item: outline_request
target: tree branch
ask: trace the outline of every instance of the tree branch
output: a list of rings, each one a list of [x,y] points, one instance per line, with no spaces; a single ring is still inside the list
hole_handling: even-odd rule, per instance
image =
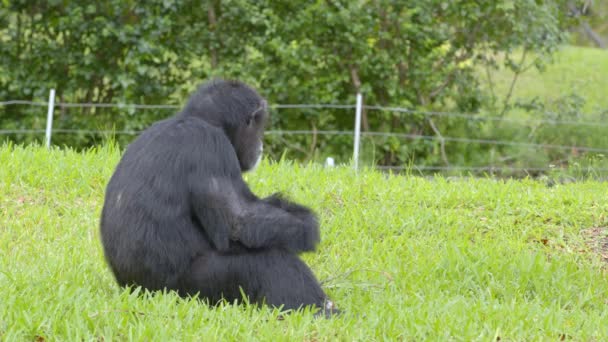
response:
[[[433,121],[432,118],[428,118],[428,121],[432,129],[438,137],[440,142],[440,146],[441,156],[443,161],[446,166],[450,166],[445,149],[445,140]]]
[[[503,108],[499,116],[501,119],[504,115],[508,107],[508,104],[512,96],[515,84],[519,76],[523,71],[527,70],[527,68],[523,68],[519,67],[518,68],[515,72],[512,80],[510,86],[509,90],[507,94],[504,99]],[[528,48],[524,47],[519,65],[520,66],[524,64],[528,50]]]
[[[310,160],[311,160],[313,155],[316,148],[317,140],[317,130],[316,126],[313,121],[312,124],[311,122],[313,134],[312,132],[312,140],[310,146],[308,155],[307,159]]]
[[[607,49],[608,47],[607,43],[603,40],[601,36],[594,31],[587,21],[581,19],[580,24],[583,30],[590,40],[592,40],[598,47],[603,49]],[[567,3],[570,11],[575,17],[580,19],[583,15],[583,13],[587,11],[590,2],[586,2],[582,11],[578,9],[574,3],[571,1]]]
[[[356,67],[351,65],[350,68],[350,72],[352,81],[356,91],[359,92],[361,87],[361,82],[359,77],[357,68]],[[367,110],[364,108],[362,108],[362,122],[363,130],[365,131],[369,131],[369,125],[368,121]]]
[[[213,1],[210,1],[208,5],[208,11],[209,29],[214,35],[216,29],[217,23],[215,10]],[[216,50],[212,43],[210,47],[211,57],[211,67],[215,69],[217,67],[218,61],[217,51]]]
[[[492,97],[492,106],[494,106],[496,100],[496,96],[494,88],[494,84],[490,70],[490,65],[486,63],[485,66],[486,75],[490,92]]]

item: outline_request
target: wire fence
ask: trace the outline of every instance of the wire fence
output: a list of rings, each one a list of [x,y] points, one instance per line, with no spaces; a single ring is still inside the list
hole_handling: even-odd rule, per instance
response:
[[[488,121],[533,124],[542,124],[597,127],[608,127],[608,122],[576,120],[538,119],[519,118],[484,116],[479,114],[442,111],[424,111],[411,109],[400,107],[388,107],[372,105],[361,105],[364,110],[374,110],[399,113],[411,115],[419,115],[427,117],[433,116],[444,117],[460,118],[473,121]],[[155,105],[135,104],[113,103],[67,103],[57,102],[54,107],[63,108],[99,108],[138,109],[149,110],[157,109],[174,110],[181,109],[183,106],[175,105]],[[356,109],[356,105],[352,104],[272,104],[270,108],[281,109]],[[18,100],[12,100],[8,101],[0,101],[0,106],[19,105],[41,106],[45,107],[49,106],[47,102],[42,102]]]
[[[347,130],[267,130],[265,135],[314,135],[337,136],[354,136],[354,160],[358,160],[359,137],[392,137],[401,139],[439,141],[443,143],[447,142],[503,146],[515,146],[536,149],[602,153],[608,154],[608,147],[563,145],[527,142],[507,140],[481,139],[435,135],[428,135],[390,132],[364,131],[359,132],[354,126],[353,131]],[[608,122],[543,119],[534,119],[488,116],[467,113],[414,110],[400,107],[388,107],[372,105],[363,105],[358,100],[357,104],[275,104],[269,107],[276,109],[325,109],[358,110],[356,115],[360,115],[361,109],[372,111],[382,111],[427,117],[450,117],[473,121],[486,121],[520,123],[529,125],[533,124],[562,125],[588,127],[608,127]],[[72,103],[54,102],[54,95],[52,101],[43,102],[16,100],[0,101],[0,106],[13,106],[17,105],[48,107],[49,125],[46,130],[42,129],[0,129],[0,135],[26,134],[30,135],[47,134],[47,145],[50,144],[52,117],[54,108],[108,108],[146,110],[178,110],[182,106],[174,105],[155,105],[112,103]],[[398,171],[403,170],[438,171],[503,172],[545,172],[560,169],[554,166],[540,167],[517,167],[485,165],[481,166],[466,166],[456,165],[436,166],[420,165],[398,166],[381,166],[377,169]],[[108,135],[136,135],[142,132],[135,130],[102,130],[80,129],[52,129],[52,134],[85,134]],[[608,172],[607,168],[595,168],[594,172]]]
[[[401,171],[405,170],[420,171],[463,171],[484,172],[493,173],[516,172],[531,173],[553,171],[560,168],[554,166],[544,167],[521,167],[499,166],[435,166],[414,165],[410,166],[378,166],[375,168],[382,170],[388,170]],[[592,171],[598,173],[608,172],[608,168],[595,168],[589,171]]]
[[[414,134],[383,132],[360,132],[361,136],[369,136],[392,137],[412,139],[431,140],[443,140],[451,142],[472,143],[494,145],[518,146],[534,148],[554,149],[561,150],[576,150],[586,152],[608,153],[608,149],[582,146],[545,144],[501,140],[479,139],[464,138],[444,136],[441,138],[434,136]],[[325,130],[270,130],[265,132],[266,135],[336,135],[349,136],[355,133],[351,131]],[[114,134],[121,135],[137,135],[143,131],[127,130],[99,130],[77,129],[54,129],[52,133],[65,134],[93,134],[110,135]],[[0,135],[19,134],[41,134],[46,132],[42,129],[8,129],[4,130],[0,129]]]

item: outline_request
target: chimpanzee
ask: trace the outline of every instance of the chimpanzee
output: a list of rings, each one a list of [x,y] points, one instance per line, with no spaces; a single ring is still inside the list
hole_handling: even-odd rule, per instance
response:
[[[318,221],[314,213],[307,207],[291,202],[278,193],[262,199],[253,194],[242,178],[242,173],[255,168],[261,158],[263,148],[262,137],[268,115],[266,102],[253,88],[239,81],[215,80],[200,86],[180,113],[171,118],[157,122],[147,129],[128,146],[107,186],[101,217],[100,228],[105,257],[119,285],[124,286],[138,286],[151,291],[166,289],[175,291],[184,297],[198,295],[213,305],[223,299],[233,302],[243,299],[243,293],[250,302],[295,310],[308,306],[321,309],[317,313],[328,317],[338,311],[326,295],[308,266],[298,256],[299,252],[314,251],[320,240]]]

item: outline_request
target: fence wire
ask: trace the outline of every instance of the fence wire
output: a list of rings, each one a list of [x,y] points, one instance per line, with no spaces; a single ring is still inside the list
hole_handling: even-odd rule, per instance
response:
[[[20,100],[11,100],[7,101],[0,101],[0,106],[17,105],[22,105],[41,106],[48,106],[48,102],[39,102]]]
[[[404,108],[396,107],[364,106],[364,108],[374,110],[404,113],[412,115],[432,116],[455,117],[476,121],[485,121],[508,122],[516,123],[537,124],[567,125],[578,126],[608,127],[608,123],[602,122],[579,121],[567,120],[543,119],[533,119],[517,118],[501,117],[485,116],[478,114],[469,114],[453,112],[425,111],[420,111]]]
[[[574,150],[589,152],[600,152],[598,153],[608,152],[608,149],[582,146],[575,146],[532,143],[500,140],[482,139],[475,139],[444,136],[435,136],[412,134],[402,133],[380,132],[365,131],[360,133],[363,136],[391,137],[414,139],[431,140],[442,140],[450,142],[473,143],[495,145],[520,146],[534,148],[558,149],[565,150]],[[353,135],[353,131],[323,131],[301,130],[294,130],[292,131],[268,131],[267,134],[286,135],[310,135],[314,134],[325,135]]]
[[[561,150],[575,150],[589,152],[608,153],[608,149],[582,146],[545,144],[499,140],[462,138],[458,137],[421,135],[414,134],[383,132],[375,132],[367,131],[360,134],[363,136],[386,137],[406,138],[416,140],[443,140],[448,142],[471,143],[491,145],[519,146],[533,148],[539,148]],[[265,132],[266,135],[315,135],[351,136],[355,133],[352,131],[326,130],[291,130],[287,131],[279,130],[270,130]],[[118,131],[106,130],[66,129],[54,129],[52,133],[73,134],[132,135],[140,134],[143,131],[127,130],[120,130]],[[11,130],[0,130],[0,135],[21,134],[40,134],[45,133],[45,130],[19,129]]]
[[[413,165],[409,166],[378,166],[375,168],[382,170],[392,170],[397,171],[410,170],[433,171],[462,171],[485,172],[523,172],[527,173],[536,172],[542,172],[553,171],[563,169],[560,167],[520,167],[498,166],[434,166]],[[590,171],[599,172],[608,172],[608,168],[594,168]]]
[[[608,148],[604,148],[584,146],[574,146],[503,140],[465,138],[436,135],[427,135],[387,132],[362,131],[360,136],[375,137],[392,137],[402,139],[423,140],[459,143],[507,146],[517,146],[538,149],[573,150],[587,152],[608,153]],[[516,123],[603,127],[608,127],[608,122],[579,121],[546,119],[533,119],[485,116],[481,114],[433,111],[422,111],[399,107],[389,107],[370,105],[363,105],[362,108],[369,111],[380,111],[427,117],[437,116],[444,117],[452,117],[475,121],[511,122]],[[484,172],[545,172],[560,169],[559,167],[529,167],[487,166],[436,166],[414,165],[409,167],[403,166],[377,166],[378,169],[399,171],[407,169],[425,171],[461,171]],[[68,103],[58,102],[53,107],[64,108],[109,108],[147,110],[155,109],[168,110],[175,110],[183,107],[176,105],[153,105],[110,103]],[[270,130],[265,132],[266,135],[317,135],[340,136],[353,136],[355,131],[333,130]],[[356,105],[352,104],[274,104],[269,107],[276,109],[329,109],[352,110],[356,109]],[[80,129],[53,129],[51,133],[60,134],[124,135],[136,135],[142,132],[137,130],[102,130]],[[30,134],[34,135],[46,133],[44,129],[0,129],[0,135]],[[31,106],[48,107],[49,102],[42,102],[18,100],[10,100],[8,101],[0,101],[0,106],[23,105]],[[596,169],[592,170],[598,172],[608,172],[608,169]]]
[[[565,125],[577,126],[608,127],[608,122],[592,121],[558,120],[556,119],[532,119],[503,117],[487,116],[482,113],[475,114],[467,113],[435,111],[427,111],[417,110],[401,107],[390,107],[371,105],[362,105],[363,109],[399,113],[413,115],[421,115],[426,117],[435,116],[460,118],[473,121],[487,121],[538,124]],[[111,103],[71,103],[57,102],[54,107],[65,108],[98,108],[139,109],[181,109],[183,106],[175,105],[154,105]],[[357,105],[351,104],[274,104],[269,107],[277,109],[355,109]],[[12,100],[8,101],[0,101],[0,106],[17,105],[48,106],[48,102],[41,102],[18,100]]]

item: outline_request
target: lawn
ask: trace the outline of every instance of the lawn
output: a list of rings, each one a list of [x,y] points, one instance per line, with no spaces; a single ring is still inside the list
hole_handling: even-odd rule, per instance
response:
[[[513,91],[512,100],[524,102],[537,98],[543,103],[550,104],[568,95],[576,94],[585,100],[585,104],[582,109],[589,116],[594,117],[596,113],[608,111],[608,76],[608,51],[592,48],[569,46],[562,46],[553,57],[553,62],[548,64],[545,70],[540,72],[532,68],[519,76]],[[502,67],[498,72],[494,72],[493,81],[496,88],[496,94],[503,100],[509,89],[514,74]],[[528,56],[524,64],[528,66],[534,57]],[[482,80],[487,81],[483,72],[479,74]],[[519,62],[520,54],[515,54],[515,60]],[[484,83],[488,89],[488,84]]]
[[[600,244],[608,244],[608,184],[592,181],[547,186],[546,182],[530,180],[454,179],[392,176],[364,169],[357,174],[347,167],[330,168],[266,162],[245,178],[257,194],[266,195],[279,190],[314,209],[321,217],[323,241],[317,253],[303,256],[323,282],[326,289],[345,314],[333,320],[314,319],[309,311],[278,318],[275,310],[225,304],[212,309],[195,300],[182,300],[172,293],[136,295],[118,289],[104,260],[98,235],[98,221],[106,183],[121,152],[108,146],[81,153],[65,150],[4,145],[0,154],[0,341],[152,340],[157,341],[272,340],[283,341],[358,340],[460,340],[464,341],[547,340],[599,341],[608,339],[608,294],[607,253]]]

